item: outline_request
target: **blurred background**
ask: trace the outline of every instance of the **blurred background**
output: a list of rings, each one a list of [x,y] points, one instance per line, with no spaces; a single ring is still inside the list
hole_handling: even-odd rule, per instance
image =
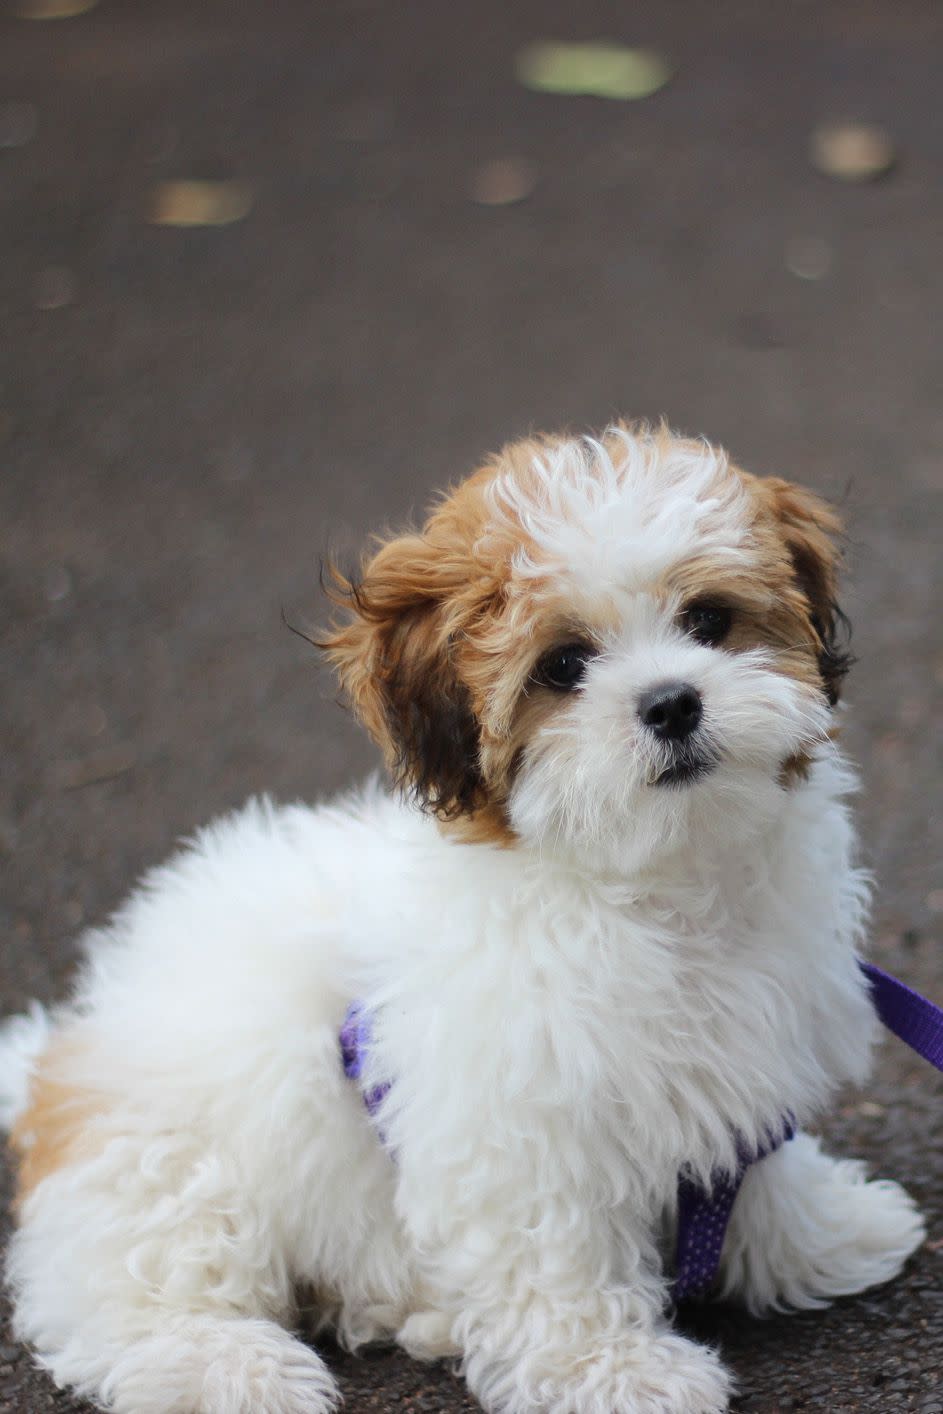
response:
[[[319,622],[318,556],[354,557],[368,530],[404,523],[486,452],[531,428],[597,428],[618,413],[657,418],[720,442],[752,470],[802,479],[841,504],[849,529],[850,610],[860,662],[850,682],[846,741],[861,764],[863,849],[879,880],[876,957],[943,1002],[943,821],[938,713],[943,685],[940,543],[943,496],[943,6],[933,0],[660,1],[397,0],[0,0],[0,1000],[4,1011],[63,993],[77,931],[115,906],[137,874],[201,821],[257,792],[314,798],[363,774],[374,758],[310,651],[280,621]],[[686,1314],[685,1324],[721,1342],[741,1381],[740,1410],[943,1410],[943,1085],[893,1042],[867,1095],[849,1095],[827,1128],[830,1140],[910,1185],[931,1216],[930,1244],[899,1284],[824,1313],[759,1324],[733,1313]],[[452,1375],[381,1354],[359,1362],[334,1354],[351,1411],[473,1408]],[[0,1410],[71,1410],[8,1337],[0,1337]]]

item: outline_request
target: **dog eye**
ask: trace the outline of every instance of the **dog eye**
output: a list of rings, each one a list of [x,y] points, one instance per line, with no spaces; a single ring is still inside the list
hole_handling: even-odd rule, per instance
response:
[[[552,649],[538,660],[531,679],[537,684],[561,691],[569,691],[576,687],[582,679],[588,663],[595,654],[595,650],[586,644],[574,642]]]
[[[726,638],[731,628],[733,615],[730,607],[708,602],[698,602],[687,607],[682,614],[682,624],[686,632],[699,643],[708,646],[718,645]]]

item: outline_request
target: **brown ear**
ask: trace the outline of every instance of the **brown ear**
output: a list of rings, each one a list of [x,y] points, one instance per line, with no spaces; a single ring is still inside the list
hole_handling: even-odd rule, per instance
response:
[[[765,483],[791,559],[797,584],[809,603],[811,624],[820,642],[819,665],[825,691],[831,706],[839,700],[842,681],[854,661],[846,645],[851,625],[837,603],[837,581],[841,557],[837,542],[842,526],[840,518],[826,502],[810,491],[784,480],[769,478]]]
[[[478,729],[466,688],[457,674],[454,659],[455,630],[449,610],[450,592],[456,589],[463,570],[418,533],[384,543],[355,582],[332,569],[330,597],[349,611],[348,622],[336,626],[321,642],[338,671],[343,688],[358,716],[384,753],[397,785],[413,792],[424,808],[446,820],[473,811],[482,798]]]

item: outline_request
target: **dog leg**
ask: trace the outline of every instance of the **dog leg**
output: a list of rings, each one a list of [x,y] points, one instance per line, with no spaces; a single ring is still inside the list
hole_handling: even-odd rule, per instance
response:
[[[740,1299],[751,1312],[822,1307],[838,1296],[854,1294],[892,1279],[925,1237],[925,1225],[913,1201],[901,1186],[889,1180],[867,1181],[865,1165],[857,1161],[833,1159],[822,1153],[819,1140],[801,1133],[770,1156],[750,1167],[735,1204],[725,1243],[721,1268],[722,1294]]]
[[[567,1321],[596,1321],[597,1313],[580,1310],[548,1312],[535,1308],[517,1313],[522,1325],[513,1340],[499,1335],[500,1326],[480,1330],[466,1351],[464,1369],[469,1386],[490,1414],[637,1414],[720,1414],[727,1409],[732,1382],[714,1352],[663,1328],[595,1331],[585,1327],[576,1341]],[[529,1338],[535,1342],[529,1350],[522,1343]]]
[[[423,1285],[450,1323],[436,1323],[432,1343],[422,1321],[406,1327],[398,1338],[403,1345],[430,1345],[447,1335],[458,1344],[468,1385],[489,1414],[717,1414],[727,1408],[730,1380],[714,1352],[673,1333],[664,1318],[666,1288],[651,1239],[641,1224],[635,1233],[622,1218],[616,1233],[604,1210],[580,1191],[550,1193],[520,1164],[514,1186],[492,1185],[492,1173],[476,1165],[459,1180],[430,1175],[425,1161],[417,1169],[415,1190],[408,1174],[401,1181],[399,1205],[423,1255]],[[474,1205],[454,1201],[474,1193]]]
[[[471,1390],[491,1414],[674,1414],[719,1414],[728,1408],[731,1381],[715,1352],[672,1332],[660,1315],[636,1290],[610,1287],[553,1293],[547,1272],[509,1277],[503,1293],[496,1287],[496,1306],[467,1308],[454,1329],[461,1334],[464,1371]]]
[[[336,1384],[319,1356],[279,1324],[291,1316],[291,1282],[270,1228],[240,1196],[239,1177],[219,1155],[201,1153],[184,1139],[168,1136],[142,1143],[122,1138],[111,1141],[97,1156],[67,1165],[44,1180],[25,1198],[8,1256],[7,1273],[14,1295],[16,1335],[32,1344],[54,1380],[118,1414],[326,1414],[337,1402]]]

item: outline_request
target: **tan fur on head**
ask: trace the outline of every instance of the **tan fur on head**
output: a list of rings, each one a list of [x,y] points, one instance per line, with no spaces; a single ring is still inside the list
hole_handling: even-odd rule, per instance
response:
[[[441,505],[428,520],[423,532],[390,540],[368,561],[358,582],[333,571],[333,599],[352,610],[352,617],[323,641],[356,712],[382,750],[398,784],[414,790],[425,805],[444,821],[482,809],[487,800],[479,759],[479,727],[474,708],[472,688],[459,663],[468,657],[467,636],[500,602],[504,577],[497,564],[487,564],[476,547],[484,520],[482,485],[487,473],[480,473]]]
[[[850,657],[837,640],[845,621],[837,602],[837,584],[840,555],[837,542],[842,528],[840,517],[825,501],[807,489],[778,478],[754,479],[753,484],[780,531],[793,568],[796,586],[804,598],[806,611],[819,645],[819,668],[830,703],[834,705],[839,700],[842,681],[852,663]]]
[[[504,843],[513,839],[505,806],[522,753],[536,728],[560,707],[557,699],[527,687],[539,653],[570,637],[602,646],[614,609],[603,595],[591,601],[575,593],[555,563],[542,568],[543,550],[525,515],[501,503],[494,487],[509,484],[524,498],[540,495],[538,466],[570,449],[586,463],[588,444],[615,460],[627,437],[641,439],[655,460],[679,449],[695,460],[705,452],[704,444],[680,441],[667,431],[619,424],[594,445],[563,438],[530,439],[511,445],[439,503],[420,532],[389,539],[366,561],[358,580],[332,571],[331,597],[348,612],[322,640],[356,712],[382,749],[396,781],[443,821],[458,826],[466,837]],[[837,516],[816,496],[783,480],[755,478],[720,457],[718,475],[726,487],[733,481],[749,501],[755,568],[750,576],[717,553],[693,554],[651,591],[682,603],[717,595],[738,607],[729,649],[772,648],[783,672],[825,693],[834,704],[848,661],[835,644],[839,615],[835,602]],[[592,478],[591,458],[580,474]]]

